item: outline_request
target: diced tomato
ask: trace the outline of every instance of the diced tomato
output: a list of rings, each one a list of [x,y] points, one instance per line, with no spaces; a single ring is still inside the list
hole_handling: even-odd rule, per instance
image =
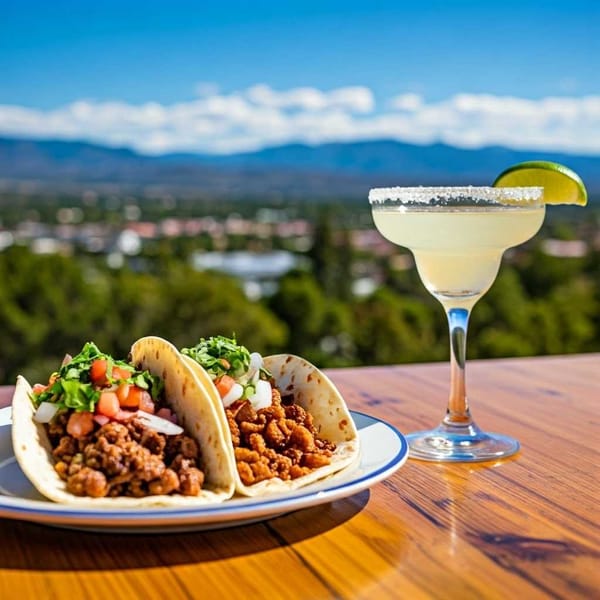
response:
[[[112,371],[112,379],[117,381],[130,378],[132,374],[132,371],[126,369],[118,366],[113,366]]]
[[[67,433],[76,438],[82,438],[92,432],[94,427],[93,413],[85,411],[80,412],[74,412],[71,414],[67,423]]]
[[[120,384],[116,390],[116,393],[121,407],[131,407],[136,408],[137,406],[135,397],[130,399],[129,400],[130,390],[133,386],[125,382]]]
[[[221,398],[224,398],[231,389],[235,383],[235,380],[230,376],[226,375],[222,375],[222,376],[216,379],[214,383],[218,391]]]
[[[134,387],[130,393],[132,392],[139,397],[139,403],[138,405],[140,410],[153,414],[154,414],[155,410],[155,404],[149,392],[140,388]]]
[[[97,359],[92,362],[90,369],[90,378],[92,382],[97,385],[105,385],[107,382],[106,374],[107,368],[107,361],[104,359]]]
[[[49,386],[37,383],[33,385],[32,390],[34,394],[38,395],[42,393],[47,390]]]
[[[119,385],[116,391],[121,408],[141,409],[150,412],[154,412],[154,403],[149,393],[146,391],[136,386],[125,383]],[[147,408],[143,408],[144,405]]]
[[[108,377],[107,375],[108,363],[106,359],[97,359],[92,362],[90,369],[90,379],[95,385],[104,386],[108,383]],[[111,372],[111,380],[118,381],[130,378],[133,372],[120,366],[113,366]]]
[[[115,392],[106,391],[101,393],[96,408],[96,412],[113,419],[120,410],[119,399]]]

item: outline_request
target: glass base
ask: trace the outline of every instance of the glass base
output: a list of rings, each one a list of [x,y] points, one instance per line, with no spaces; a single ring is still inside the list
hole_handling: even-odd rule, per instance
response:
[[[512,438],[500,434],[483,432],[474,423],[464,426],[447,425],[443,423],[437,428],[432,430],[415,432],[405,435],[409,445],[409,458],[440,462],[473,462],[497,460],[515,454],[520,448],[519,442]]]

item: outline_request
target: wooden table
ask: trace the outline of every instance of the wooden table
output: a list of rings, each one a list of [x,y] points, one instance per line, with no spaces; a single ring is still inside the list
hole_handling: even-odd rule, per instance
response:
[[[474,417],[483,428],[513,435],[523,443],[519,455],[498,464],[435,464],[409,460],[393,477],[356,496],[257,524],[207,532],[164,535],[102,535],[62,530],[18,521],[0,520],[0,598],[195,598],[420,598],[473,599],[600,598],[600,546],[598,542],[600,354],[578,356],[476,361],[468,364],[468,383]],[[437,424],[445,408],[449,371],[445,363],[335,370],[328,371],[346,398],[350,408],[385,419],[404,432]],[[7,405],[12,389],[1,388],[0,404]]]

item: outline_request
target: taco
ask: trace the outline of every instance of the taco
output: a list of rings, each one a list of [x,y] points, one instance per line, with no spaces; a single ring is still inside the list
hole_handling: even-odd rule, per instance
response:
[[[262,358],[259,353],[251,353],[233,338],[218,336],[200,340],[196,346],[182,349],[183,359],[194,369],[200,385],[220,416],[221,428],[236,467],[234,475],[237,493],[248,496],[255,496],[295,489],[328,476],[357,462],[359,455],[359,440],[356,427],[341,395],[329,378],[312,364],[296,355],[282,354]]]
[[[86,343],[80,353],[73,357],[66,357],[58,371],[52,374],[47,384],[30,386],[23,376],[19,375],[12,403],[12,439],[15,456],[22,470],[39,492],[52,501],[83,506],[129,507],[178,506],[218,503],[232,496],[234,463],[221,435],[217,433],[220,426],[217,412],[209,402],[198,402],[196,377],[183,360],[175,347],[161,338],[147,338],[132,345],[130,362],[116,360],[100,351],[94,343]]]

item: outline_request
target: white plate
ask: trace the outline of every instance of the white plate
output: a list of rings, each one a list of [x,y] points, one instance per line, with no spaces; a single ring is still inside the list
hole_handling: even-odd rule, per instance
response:
[[[289,512],[330,502],[356,494],[392,475],[407,460],[408,448],[406,440],[394,427],[385,422],[361,413],[351,412],[359,432],[361,447],[361,457],[358,465],[301,489],[264,498],[246,498],[236,497],[217,505],[196,507],[129,509],[87,509],[50,502],[38,493],[21,471],[14,457],[10,435],[11,423],[10,407],[0,409],[0,518],[16,519],[75,529],[128,533],[164,532],[204,530],[228,527],[264,520]]]

